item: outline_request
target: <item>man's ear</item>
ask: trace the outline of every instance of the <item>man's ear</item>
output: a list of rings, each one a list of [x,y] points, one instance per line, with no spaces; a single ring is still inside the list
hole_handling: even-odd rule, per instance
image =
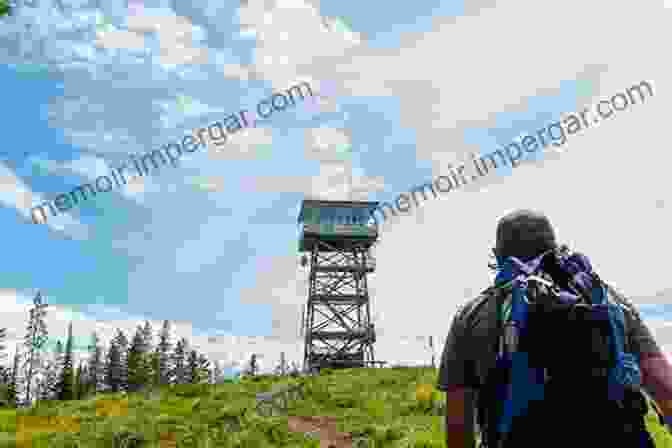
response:
[[[497,256],[496,248],[492,248],[491,250],[492,254],[491,253],[490,258],[494,258],[494,260],[488,263],[489,268],[493,270],[497,270],[498,267]]]

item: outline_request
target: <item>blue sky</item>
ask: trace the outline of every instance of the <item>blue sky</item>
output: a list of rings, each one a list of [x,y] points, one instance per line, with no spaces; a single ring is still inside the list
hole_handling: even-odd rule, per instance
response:
[[[38,8],[21,8],[15,16],[3,19],[0,77],[4,91],[0,114],[6,127],[3,163],[11,181],[46,199],[100,176],[99,170],[163,145],[240,109],[252,110],[258,102],[304,78],[327,93],[318,107],[302,104],[274,115],[230,144],[222,155],[202,150],[182,159],[178,168],[165,167],[134,190],[114,190],[72,210],[71,215],[48,225],[31,225],[12,193],[3,195],[2,219],[8,256],[2,258],[3,286],[22,301],[39,287],[53,303],[82,311],[82,320],[108,322],[166,319],[189,323],[192,339],[221,333],[243,337],[287,337],[295,347],[302,294],[296,287],[307,274],[299,269],[296,248],[296,213],[303,197],[342,199],[349,193],[361,200],[394,200],[398,194],[439,175],[447,159],[455,161],[471,151],[486,154],[573,111],[627,86],[604,80],[610,60],[596,61],[581,53],[560,73],[530,78],[527,84],[502,78],[498,87],[507,101],[486,101],[487,94],[474,91],[468,103],[458,92],[450,70],[439,76],[455,55],[455,72],[464,72],[467,58],[446,43],[443,56],[426,50],[443,32],[448,43],[462,32],[468,41],[481,13],[488,25],[501,15],[515,20],[516,12],[497,12],[487,4],[454,2],[404,2],[386,8],[350,1],[293,7],[280,1],[274,8],[251,0],[247,4],[144,2],[138,16],[171,24],[150,31],[120,3],[102,1],[100,9],[46,2]],[[382,71],[405,59],[436,66],[436,73]],[[208,51],[205,63],[166,63],[163,57],[182,58],[183,47]],[[548,170],[560,156],[540,153],[525,170]],[[482,185],[501,185],[524,168],[504,168]],[[33,35],[17,44],[11,32],[30,22]],[[341,144],[350,147],[349,156],[330,156],[327,152]],[[489,214],[501,214],[503,205],[492,199]],[[459,117],[463,107],[464,119],[435,125],[447,115]],[[304,50],[312,33],[316,35],[315,48]],[[437,322],[432,334],[444,335],[444,328]],[[302,31],[289,19],[301,16]],[[286,43],[276,36],[290,33]],[[424,328],[405,332],[422,335]]]

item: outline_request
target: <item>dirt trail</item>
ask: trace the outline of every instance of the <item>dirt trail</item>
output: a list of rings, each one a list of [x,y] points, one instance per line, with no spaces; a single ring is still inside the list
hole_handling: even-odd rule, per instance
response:
[[[320,448],[352,448],[353,440],[351,433],[338,432],[337,428],[337,423],[338,419],[335,417],[321,416],[313,417],[291,416],[288,419],[289,431],[305,433],[313,432],[315,438],[320,439]]]

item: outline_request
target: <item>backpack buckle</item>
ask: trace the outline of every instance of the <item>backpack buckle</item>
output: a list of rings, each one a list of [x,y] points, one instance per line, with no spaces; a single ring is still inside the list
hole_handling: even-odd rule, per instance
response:
[[[537,275],[532,275],[528,277],[528,281],[532,280],[545,285],[550,289],[554,288],[553,287],[553,283]]]
[[[555,284],[551,281],[538,275],[532,275],[527,278],[527,281],[534,284],[527,288],[528,294],[524,295],[526,299],[529,293],[529,299],[524,301],[529,305],[532,300],[532,302],[538,303],[540,298],[552,296],[553,297],[558,297],[559,290]]]

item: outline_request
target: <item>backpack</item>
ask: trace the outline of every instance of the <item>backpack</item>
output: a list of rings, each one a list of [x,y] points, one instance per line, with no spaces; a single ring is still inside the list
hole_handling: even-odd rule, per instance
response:
[[[498,272],[490,297],[496,300],[497,314],[495,362],[478,394],[477,417],[481,432],[481,445],[490,448],[507,448],[529,446],[587,448],[615,446],[638,448],[659,448],[663,445],[650,434],[653,402],[641,390],[641,374],[636,356],[626,352],[625,323],[622,305],[608,300],[606,286],[592,268],[590,261],[581,253],[571,253],[565,246],[545,252],[530,261],[524,262],[514,257],[498,258]],[[663,426],[666,440],[672,440],[672,434]]]

